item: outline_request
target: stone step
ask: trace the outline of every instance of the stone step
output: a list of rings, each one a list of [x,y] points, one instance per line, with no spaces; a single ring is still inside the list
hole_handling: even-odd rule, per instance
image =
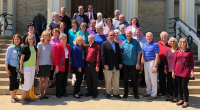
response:
[[[12,40],[6,39],[0,39],[0,44],[12,44]]]
[[[6,71],[5,66],[6,68],[5,64],[4,62],[4,64],[0,64],[0,71]]]
[[[5,58],[0,58],[0,64],[5,64]]]
[[[196,66],[195,64],[194,68],[194,72],[200,72],[200,66]]]
[[[6,48],[6,49],[11,45],[13,44],[1,44],[0,42],[0,48],[2,49]]]
[[[0,39],[5,39],[12,40],[13,36],[6,36],[0,35]]]
[[[6,95],[10,94],[9,87],[10,86],[0,86],[0,94],[2,95]],[[98,93],[100,94],[104,94],[105,96],[106,92],[106,89],[104,85],[98,87]],[[51,88],[47,88],[46,94],[51,95],[55,95],[55,87]],[[66,93],[70,95],[72,95],[74,91],[74,87],[68,86],[66,88]],[[146,88],[144,88],[138,87],[138,94],[144,94],[146,92]],[[82,94],[86,94],[87,92],[87,87],[80,87],[80,91]],[[39,88],[37,87],[34,88],[34,93],[37,95],[39,95]],[[118,88],[120,89],[119,94],[124,94],[124,88],[122,87]],[[132,90],[134,89],[130,88],[129,89],[129,94],[132,95],[133,95],[133,91]],[[22,90],[22,88],[20,87],[17,94],[21,94]]]
[[[0,48],[0,53],[6,53],[7,48]]]
[[[6,53],[0,53],[0,58],[4,58],[5,60],[5,57]]]
[[[8,76],[6,72],[7,71],[0,71],[0,78],[8,78]]]

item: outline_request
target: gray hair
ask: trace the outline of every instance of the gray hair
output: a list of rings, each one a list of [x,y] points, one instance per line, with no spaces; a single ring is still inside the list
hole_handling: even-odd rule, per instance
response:
[[[121,24],[120,26],[120,30],[123,26],[126,30],[126,26],[123,24]]]
[[[96,31],[98,27],[101,27],[103,30],[103,26],[99,24],[99,25],[96,26]]]
[[[66,38],[67,38],[67,35],[63,33],[62,32],[59,36],[59,39]]]
[[[59,14],[55,12],[53,12],[52,15],[53,18],[55,16]]]
[[[132,36],[132,31],[131,30],[127,30],[126,33],[130,32]]]
[[[168,40],[168,44],[170,45],[170,41],[172,40],[176,42],[176,44],[178,44],[178,40],[176,38],[172,37]]]
[[[117,29],[115,29],[114,32],[119,34],[121,32]]]
[[[138,28],[137,27],[136,31],[142,31],[142,29]]]
[[[91,23],[95,23],[97,22],[93,19],[89,22]]]
[[[147,32],[146,35],[147,37],[147,34],[151,34],[153,37],[153,33],[151,32]]]
[[[121,13],[120,12],[119,10],[115,10],[115,14],[117,12]]]
[[[160,33],[160,36],[164,33],[168,36],[167,32],[163,31]]]
[[[89,38],[89,36],[93,36],[91,37],[95,39],[95,38],[93,34],[91,34],[87,37]]]
[[[99,13],[98,11],[97,16],[101,15],[102,17],[102,13],[100,11]]]

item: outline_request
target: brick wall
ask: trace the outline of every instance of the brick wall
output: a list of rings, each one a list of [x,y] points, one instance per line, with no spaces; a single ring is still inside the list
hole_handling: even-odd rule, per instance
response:
[[[39,13],[41,13],[46,19],[47,15],[47,0],[17,0],[16,5],[16,33],[21,34],[19,35],[24,35],[24,33],[26,33],[28,31],[27,26],[28,22],[32,22],[34,17]]]
[[[151,32],[155,35],[153,36],[159,36],[160,32],[164,31],[166,30],[165,25],[166,27],[166,0],[139,0],[138,5],[138,16],[139,22],[143,30],[144,36],[146,33],[147,32]]]

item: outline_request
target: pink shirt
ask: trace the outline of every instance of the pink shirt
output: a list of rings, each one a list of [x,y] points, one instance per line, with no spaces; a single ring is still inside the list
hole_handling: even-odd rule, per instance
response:
[[[119,43],[120,49],[121,47],[122,42],[124,41],[118,38],[117,40],[114,40]]]
[[[55,49],[56,45],[60,43],[61,42],[58,38],[57,40],[55,39],[54,38],[52,35],[50,43],[52,46],[53,54],[53,58],[54,60],[55,53]]]

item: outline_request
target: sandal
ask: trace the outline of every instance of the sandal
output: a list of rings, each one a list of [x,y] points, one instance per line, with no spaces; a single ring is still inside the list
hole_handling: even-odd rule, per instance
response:
[[[171,101],[173,102],[177,102],[178,100],[179,99],[175,98]]]
[[[79,94],[74,94],[73,96],[78,99],[80,98]]]
[[[14,103],[16,103],[16,100],[13,98],[11,98],[11,102]]]
[[[17,102],[21,101],[20,100],[17,96],[14,98],[16,101]]]
[[[24,104],[29,104],[29,102],[28,101],[24,99],[25,100],[20,100],[20,104],[21,102],[24,106]]]
[[[44,93],[43,98],[48,99],[49,97],[45,94]]]
[[[29,102],[34,102],[36,101],[30,98],[26,98],[25,100]]]
[[[40,94],[39,99],[43,99],[43,96],[41,95]]]

